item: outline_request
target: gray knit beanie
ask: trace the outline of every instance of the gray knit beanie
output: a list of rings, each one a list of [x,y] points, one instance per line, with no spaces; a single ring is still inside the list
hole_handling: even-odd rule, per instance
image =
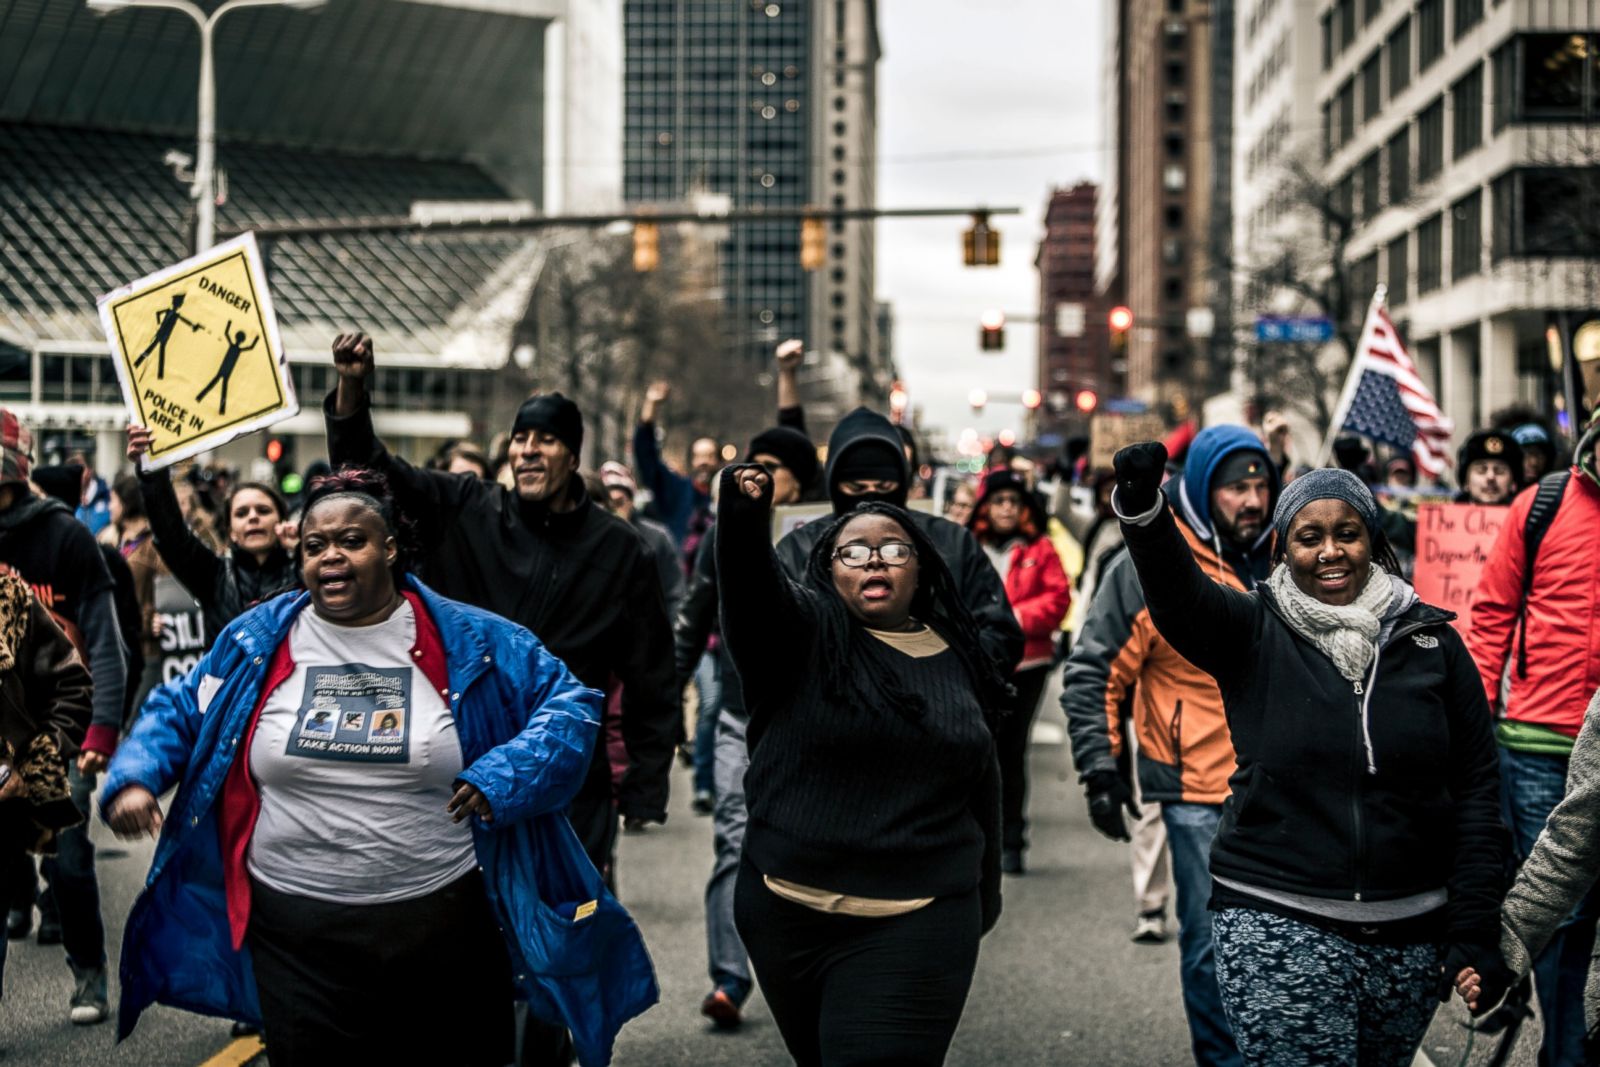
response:
[[[1279,546],[1286,544],[1289,528],[1294,517],[1308,504],[1318,500],[1335,499],[1348,503],[1358,514],[1375,542],[1381,535],[1379,507],[1370,489],[1359,477],[1349,471],[1337,468],[1320,468],[1296,477],[1282,490],[1274,514],[1274,524]]]

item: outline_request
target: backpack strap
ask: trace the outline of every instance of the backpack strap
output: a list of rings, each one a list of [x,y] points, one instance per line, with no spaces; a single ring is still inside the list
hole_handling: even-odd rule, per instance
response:
[[[1541,479],[1534,500],[1526,517],[1524,529],[1525,555],[1522,593],[1517,615],[1518,635],[1517,663],[1519,677],[1527,677],[1526,648],[1526,614],[1534,580],[1535,565],[1542,542],[1557,513],[1571,474],[1570,470],[1561,470],[1547,475]]]

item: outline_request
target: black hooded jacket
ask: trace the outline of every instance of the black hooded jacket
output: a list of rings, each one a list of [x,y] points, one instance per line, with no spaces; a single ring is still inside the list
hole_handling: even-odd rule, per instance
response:
[[[139,475],[156,550],[172,574],[202,608],[208,644],[228,623],[255,605],[299,585],[299,577],[293,558],[281,547],[276,548],[259,564],[253,555],[233,545],[225,556],[218,556],[187,526],[167,469],[152,472]]]
[[[902,508],[906,507],[907,482],[901,438],[887,418],[862,406],[843,418],[830,436],[825,481],[837,514],[867,499],[883,499]],[[1002,581],[976,540],[966,528],[940,516],[911,510],[912,519],[935,546],[954,577],[959,593],[981,628],[983,649],[999,670],[1009,675],[1021,658],[1024,644],[1022,632],[1007,598]],[[901,463],[900,489],[886,496],[844,497],[837,488],[849,472],[851,453],[870,441],[890,444]],[[779,542],[775,551],[788,576],[797,579],[804,575],[810,554],[827,524],[815,521],[792,531]]]
[[[681,728],[681,711],[673,681],[671,634],[658,573],[634,527],[591,503],[580,478],[569,481],[575,507],[565,513],[522,502],[515,492],[471,476],[417,468],[388,452],[375,434],[367,405],[346,418],[334,415],[332,393],[324,408],[331,463],[364,465],[386,475],[400,509],[417,523],[425,579],[444,595],[493,612],[530,629],[586,686],[606,692],[615,680],[623,685],[621,726],[629,763],[617,793],[622,815],[664,822],[672,756]],[[592,799],[612,789],[605,744],[596,744],[590,772],[578,795]]]

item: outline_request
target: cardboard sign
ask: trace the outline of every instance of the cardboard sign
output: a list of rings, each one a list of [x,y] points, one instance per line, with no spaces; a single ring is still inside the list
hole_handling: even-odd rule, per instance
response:
[[[1160,440],[1166,436],[1165,424],[1159,413],[1127,414],[1098,413],[1091,418],[1089,463],[1090,471],[1109,471],[1113,469],[1112,461],[1116,452],[1126,446],[1145,441]]]
[[[299,411],[254,234],[247,234],[100,297],[97,303],[125,399],[133,420],[152,430],[151,448],[140,464],[145,471],[162,468],[289,417]]]
[[[1457,614],[1453,624],[1464,638],[1470,629],[1471,611],[1481,572],[1510,509],[1467,504],[1428,504],[1419,505],[1414,576],[1414,588],[1423,601]]]
[[[157,574],[154,584],[155,611],[160,621],[160,667],[159,682],[163,684],[186,676],[197,664],[209,645],[202,609],[176,578],[163,574]]]
[[[813,503],[781,506],[773,509],[772,518],[772,539],[774,546],[790,533],[810,522],[832,517],[833,509],[831,502]],[[906,510],[928,514],[937,514],[935,503],[932,499],[925,498],[908,501]]]

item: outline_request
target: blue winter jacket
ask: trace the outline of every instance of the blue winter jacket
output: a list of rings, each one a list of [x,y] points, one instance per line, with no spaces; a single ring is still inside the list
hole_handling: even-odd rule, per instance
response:
[[[405,587],[419,595],[443,643],[464,765],[461,779],[478,788],[492,806],[493,822],[473,819],[474,846],[492,906],[506,938],[518,990],[540,1017],[570,1027],[582,1067],[606,1064],[620,1026],[659,999],[653,968],[636,925],[602,883],[562,813],[584,778],[598,729],[602,695],[581,685],[529,630],[484,611],[445,598],[410,578]],[[218,799],[266,681],[267,668],[310,596],[300,591],[269,600],[230,623],[190,675],[154,690],[107,771],[100,809],[125,786],[140,784],[158,796],[176,785],[146,883],[125,924],[118,1039],[128,1036],[146,1006],[159,1003],[206,1015],[260,1023],[260,1008],[248,949],[233,951],[224,887]]]

